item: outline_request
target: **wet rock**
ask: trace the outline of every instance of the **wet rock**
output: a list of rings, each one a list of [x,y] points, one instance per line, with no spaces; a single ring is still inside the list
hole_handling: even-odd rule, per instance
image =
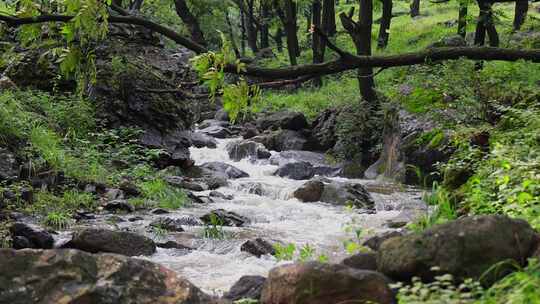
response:
[[[169,184],[177,187],[193,191],[205,191],[206,189],[205,185],[186,179],[182,177],[176,176],[169,176],[165,177],[165,179]]]
[[[228,153],[230,158],[235,161],[240,161],[241,159],[248,158],[253,160],[260,159],[266,159],[270,157],[271,153],[261,144],[253,141],[247,140],[239,140],[227,144],[226,149]]]
[[[155,208],[150,211],[150,213],[158,215],[171,213],[167,210],[162,208]]]
[[[182,226],[182,222],[176,219],[168,218],[160,218],[150,223],[150,226],[153,227],[162,229],[173,232],[183,232],[184,230]]]
[[[131,217],[127,220],[130,222],[135,222],[144,220],[144,218],[140,216],[133,216],[135,217]]]
[[[169,249],[189,250],[193,250],[193,248],[188,247],[173,241],[166,241],[168,242],[161,243],[157,243],[156,246],[160,248]]]
[[[261,297],[261,303],[274,304],[282,303],[293,304],[319,304],[356,302],[360,303],[369,302],[384,304],[395,303],[392,291],[388,286],[389,280],[379,273],[372,271],[355,269],[339,264],[330,264],[313,262],[285,265],[272,269],[267,280],[264,285]]]
[[[96,218],[94,214],[92,212],[83,210],[77,210],[73,216],[74,219],[78,221],[90,220],[94,220]]]
[[[187,195],[191,202],[197,204],[210,204],[214,202],[210,197],[206,196],[198,196],[191,192],[188,192]]]
[[[306,162],[310,163],[313,167],[314,173],[317,175],[332,177],[338,176],[342,174],[343,169],[341,165],[330,164],[327,160],[326,154],[316,152],[308,151],[303,151],[291,150],[289,151],[283,151],[278,154],[272,155],[269,160],[271,164],[275,165],[282,166],[288,163],[302,162]]]
[[[213,126],[217,126],[226,128],[230,127],[230,123],[227,121],[218,120],[214,119],[209,119],[202,121],[199,125],[199,129],[204,129]]]
[[[220,121],[228,122],[230,121],[229,116],[226,110],[222,109],[219,109],[215,114],[214,119]]]
[[[335,108],[331,109],[328,109],[319,114],[312,124],[312,136],[316,142],[320,150],[326,151],[334,147],[337,140],[337,136],[335,131],[339,115],[339,110]]]
[[[298,189],[294,191],[293,196],[303,202],[316,202],[321,200],[322,194],[324,190],[324,184],[320,181],[308,181]]]
[[[297,162],[295,163],[287,163],[282,166],[280,166],[274,174],[281,177],[286,177],[292,179],[298,180],[302,180],[309,179],[313,177],[315,173],[312,165],[306,162]]]
[[[120,190],[127,196],[125,197],[136,197],[141,195],[141,191],[140,191],[139,187],[132,182],[127,180],[123,180],[119,185]]]
[[[232,133],[229,129],[224,127],[214,125],[198,130],[202,133],[207,135],[208,136],[222,139],[230,137]]]
[[[171,166],[176,166],[187,169],[193,166],[194,163],[192,159],[191,161],[189,148],[192,144],[189,132],[178,130],[164,135],[161,131],[153,130],[147,130],[141,138],[141,143],[148,148],[161,149],[166,153],[160,153],[159,158],[155,161],[157,166],[160,168],[165,168]]]
[[[0,253],[0,267],[3,271],[0,277],[3,282],[0,286],[0,303],[22,304],[43,303],[110,303],[127,304],[131,303],[150,304],[160,304],[175,303],[179,304],[198,303],[212,303],[213,300],[188,281],[182,278],[176,273],[160,265],[149,261],[110,254],[101,254],[95,255],[76,250],[27,250],[19,251],[3,249]]]
[[[463,218],[436,226],[421,233],[391,238],[382,243],[378,252],[377,260],[378,270],[397,280],[409,280],[415,275],[426,281],[432,280],[439,273],[451,274],[458,279],[471,278],[478,279],[492,266],[500,262],[510,260],[521,265],[526,264],[526,259],[532,255],[534,249],[538,242],[536,233],[526,221],[497,215],[493,216],[475,216]],[[483,283],[488,284],[505,275],[514,269],[507,264],[499,266],[498,270],[483,278]],[[441,270],[437,273],[431,269],[436,266]]]
[[[271,129],[278,130],[276,129],[299,130],[303,129],[308,126],[307,121],[305,117],[302,113],[296,112],[281,111],[272,114],[263,116],[256,121],[258,129],[263,130]]]
[[[126,200],[125,200],[120,199],[108,202],[104,205],[104,209],[111,212],[125,212],[130,213],[135,211],[135,208]]]
[[[212,218],[215,218],[219,224],[223,226],[227,226],[240,227],[249,222],[247,218],[230,211],[227,211],[223,209],[216,209],[205,215],[200,218],[205,224],[212,224]]]
[[[266,278],[259,276],[242,276],[231,288],[224,296],[224,298],[233,301],[237,301],[243,299],[252,299],[256,300],[260,299],[262,291]]]
[[[246,124],[248,125],[245,125],[243,130],[240,133],[243,139],[249,139],[259,135],[259,133],[256,127],[251,124]]]
[[[363,185],[355,183],[333,181],[322,179],[320,180],[324,182],[324,190],[320,200],[329,204],[342,205],[352,204],[354,207],[364,209],[374,209],[375,203],[372,197]]]
[[[124,199],[124,194],[122,190],[114,188],[110,188],[106,190],[105,197],[109,200],[113,201],[116,200],[120,200]]]
[[[388,239],[395,237],[398,237],[403,236],[403,233],[396,231],[390,231],[377,235],[376,235],[367,239],[363,244],[365,246],[375,251],[379,250],[381,244]]]
[[[376,271],[377,269],[377,265],[376,258],[378,256],[374,253],[359,253],[354,255],[353,255],[344,259],[341,263],[349,267],[357,269],[369,270]]]
[[[259,238],[255,238],[257,239],[247,241],[243,244],[241,246],[241,251],[247,252],[259,258],[264,255],[273,255],[275,254],[275,250],[272,244],[263,239]]]
[[[72,239],[66,246],[66,247],[85,251],[93,253],[104,252],[120,254],[128,256],[151,255],[156,252],[156,247],[154,242],[150,239],[144,236],[129,232],[121,231],[114,231],[103,229],[94,229],[86,229],[75,233]]]
[[[38,227],[20,222],[16,222],[9,227],[12,239],[19,237],[18,243],[16,244],[19,248],[15,249],[31,248],[40,249],[49,249],[53,248],[54,243],[54,239],[50,233]],[[30,247],[21,247],[28,245]]]
[[[0,148],[0,181],[8,181],[17,178],[18,172],[18,165],[15,156],[6,149]]]
[[[14,236],[16,237],[12,237],[12,246],[14,249],[18,249],[33,248],[34,246],[26,237],[22,236]]]
[[[249,177],[249,174],[231,165],[225,163],[215,162],[210,162],[202,165],[201,168],[208,173],[214,175],[215,177],[229,179],[235,179],[240,178]]]
[[[126,221],[126,220],[118,216],[114,215],[107,217],[107,219],[106,220],[111,223],[121,223]]]
[[[193,216],[185,215],[187,216],[182,216],[176,219],[175,218],[176,222],[184,226],[200,226],[204,225],[203,221],[202,221],[198,218]]]
[[[34,193],[33,189],[24,187],[20,191],[20,195],[22,200],[27,203],[32,204],[34,201]]]
[[[234,196],[232,195],[226,195],[220,192],[216,191],[211,191],[209,194],[210,197],[213,197],[222,199],[226,200],[230,200],[234,199]]]
[[[217,146],[217,141],[212,137],[204,133],[200,132],[192,132],[191,135],[191,141],[193,145],[197,148],[201,148],[205,147],[210,148],[216,148]]]

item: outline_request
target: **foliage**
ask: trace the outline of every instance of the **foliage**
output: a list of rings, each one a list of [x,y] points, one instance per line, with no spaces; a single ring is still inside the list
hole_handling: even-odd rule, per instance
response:
[[[422,231],[435,225],[444,223],[453,220],[457,218],[457,213],[453,204],[452,201],[450,192],[443,187],[439,186],[438,182],[434,182],[431,192],[425,193],[423,199],[428,205],[433,206],[433,209],[427,214],[422,216],[416,221],[408,225],[408,228],[414,231]]]
[[[150,180],[142,182],[139,185],[143,194],[144,198],[153,201],[157,202],[157,206],[161,208],[168,209],[178,209],[184,206],[188,202],[187,194],[182,190],[169,185],[166,181],[160,178],[155,178]]]
[[[249,86],[243,78],[238,84],[234,84],[226,86],[223,90],[223,106],[229,115],[231,122],[235,122],[240,114],[244,114],[244,117],[256,107],[259,102],[261,98],[261,92],[258,86]]]
[[[223,220],[215,214],[211,212],[210,217],[210,222],[209,224],[205,224],[203,232],[203,234],[205,238],[216,239],[224,239],[226,238],[226,234],[224,230],[223,229]]]
[[[436,276],[434,282],[428,283],[424,283],[418,278],[413,278],[410,285],[405,285],[402,283],[398,283],[393,285],[394,288],[400,288],[397,296],[399,304],[415,304],[419,303],[436,304],[442,303],[449,304],[460,304],[473,303],[482,295],[483,289],[479,283],[471,279],[467,279],[457,286],[454,282],[454,278],[448,274]]]

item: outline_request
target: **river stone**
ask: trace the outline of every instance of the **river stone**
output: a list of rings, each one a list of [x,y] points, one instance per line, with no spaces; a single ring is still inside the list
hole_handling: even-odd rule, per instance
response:
[[[414,275],[426,281],[430,281],[439,273],[451,274],[458,279],[471,278],[478,279],[492,266],[500,262],[511,260],[523,266],[531,255],[538,242],[536,233],[526,221],[498,215],[491,215],[487,216],[475,216],[467,217],[436,226],[421,233],[390,238],[381,244],[377,258],[378,270],[397,280],[410,280]],[[486,277],[483,283],[489,284],[508,273],[510,269],[501,265],[497,271]],[[431,267],[437,267],[441,270],[435,273]]]
[[[256,300],[260,299],[262,291],[266,278],[259,276],[242,276],[230,289],[224,296],[224,298],[233,301],[237,301],[243,299],[252,299]]]
[[[227,121],[218,120],[214,119],[206,119],[199,124],[199,129],[203,129],[207,128],[211,126],[218,126],[226,128],[230,127],[230,123]]]
[[[183,226],[182,228],[183,222],[182,221],[178,219],[166,218],[160,218],[150,223],[150,227],[158,228],[173,232],[182,232],[184,231]]]
[[[227,128],[215,125],[205,128],[200,130],[200,132],[209,136],[222,139],[229,137],[232,135],[231,131]]]
[[[378,235],[373,236],[367,239],[363,244],[365,246],[375,251],[379,250],[381,244],[388,239],[395,237],[403,236],[403,232],[393,231],[389,231]]]
[[[11,180],[17,177],[18,173],[17,167],[17,163],[14,154],[10,153],[7,149],[0,148],[0,181],[7,180]]]
[[[135,259],[113,254],[91,254],[76,250],[25,250],[17,251],[5,249],[0,249],[0,303],[20,304],[45,303],[73,303],[164,304],[213,303],[213,300],[188,281],[182,278],[176,273],[160,265],[141,259]]]
[[[17,238],[17,242],[13,244],[15,249],[31,248],[38,249],[52,249],[54,244],[54,239],[50,233],[38,227],[20,222],[16,222],[10,226],[10,232],[13,239]]]
[[[279,167],[274,174],[281,177],[285,177],[296,180],[304,180],[309,179],[313,177],[315,173],[312,165],[307,162],[296,162],[294,163],[287,163]]]
[[[352,204],[354,207],[364,209],[374,209],[375,203],[372,197],[363,185],[356,183],[332,181],[327,179],[321,179],[324,183],[324,190],[321,197],[321,201],[331,204],[338,205],[345,205]]]
[[[223,226],[227,226],[240,227],[249,222],[247,218],[230,211],[227,211],[223,209],[216,209],[202,216],[200,219],[207,225],[212,224],[212,217],[215,216],[219,224]]]
[[[127,200],[119,199],[108,202],[104,205],[104,209],[111,212],[126,212],[130,213],[135,211],[135,209]]]
[[[315,202],[320,201],[322,194],[324,190],[324,183],[320,181],[309,181],[293,192],[293,196],[303,202]]]
[[[262,144],[252,141],[248,140],[240,140],[231,142],[226,145],[226,149],[228,153],[230,159],[237,161],[247,158],[254,160],[259,159],[265,159],[270,158],[271,154]]]
[[[340,111],[336,107],[331,109],[327,109],[320,113],[315,119],[312,125],[312,136],[315,140],[318,146],[321,150],[326,151],[334,147],[337,141],[336,128]]]
[[[152,240],[144,236],[130,232],[120,231],[114,231],[103,229],[90,228],[74,233],[72,240],[65,245],[70,248],[77,249],[93,253],[104,252],[120,254],[128,256],[151,255],[156,252],[156,245]]]
[[[201,164],[201,168],[207,173],[212,175],[217,178],[234,179],[240,178],[249,177],[249,174],[231,165],[225,163],[217,162],[210,162],[202,165]]]
[[[375,271],[377,270],[376,253],[370,253],[359,253],[351,256],[344,259],[341,263],[349,267],[357,269],[370,270]]]
[[[314,262],[308,262],[285,265],[277,267],[271,270],[262,292],[261,303],[270,304],[317,304],[340,303],[357,303],[372,302],[382,304],[395,303],[392,291],[388,286],[389,280],[379,273],[373,271],[354,269],[341,264],[333,264]]]
[[[295,130],[295,131],[303,129],[308,126],[307,121],[305,117],[302,113],[296,112],[281,111],[272,114],[264,116],[256,120],[257,126],[260,130],[273,129],[275,130],[280,129]]]
[[[218,198],[226,200],[230,200],[234,199],[234,196],[232,195],[226,195],[220,192],[216,191],[211,191],[209,194],[210,197]]]
[[[156,243],[156,246],[160,248],[169,249],[188,250],[193,250],[193,248],[186,246],[174,241],[168,241],[166,242],[160,243]]]
[[[229,122],[230,119],[229,118],[228,112],[224,109],[220,109],[217,111],[216,112],[214,116],[214,119],[220,121]]]
[[[257,239],[247,241],[243,244],[241,246],[241,251],[250,253],[251,254],[259,258],[264,255],[273,255],[275,254],[275,250],[272,244],[263,239],[259,238],[255,238]]]
[[[202,132],[191,132],[190,135],[191,141],[193,146],[197,148],[205,148],[203,147],[212,148],[216,148],[217,146],[217,141],[212,137]]]

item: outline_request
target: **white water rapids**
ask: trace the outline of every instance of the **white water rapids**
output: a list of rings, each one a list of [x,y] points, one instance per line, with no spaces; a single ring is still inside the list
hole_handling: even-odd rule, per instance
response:
[[[240,250],[241,245],[247,240],[259,237],[269,241],[276,241],[287,244],[292,243],[298,248],[308,244],[315,249],[315,255],[325,254],[334,262],[338,262],[345,254],[343,242],[354,237],[351,232],[346,232],[346,226],[354,222],[355,227],[360,227],[372,231],[387,230],[384,225],[387,220],[394,218],[401,213],[396,210],[408,205],[418,205],[418,193],[411,190],[403,189],[399,192],[383,194],[370,191],[376,203],[377,214],[357,214],[344,207],[318,203],[303,203],[292,197],[292,193],[305,182],[278,177],[272,175],[278,166],[269,165],[266,160],[253,163],[245,159],[236,163],[229,159],[225,146],[234,139],[218,140],[218,149],[200,148],[191,148],[191,154],[197,165],[214,161],[228,163],[248,173],[250,177],[228,181],[230,186],[218,189],[221,193],[234,195],[234,200],[225,200],[214,198],[215,203],[204,205],[193,205],[166,215],[170,217],[190,215],[200,216],[212,210],[221,208],[249,218],[251,222],[244,227],[224,228],[229,237],[223,240],[207,239],[202,238],[202,227],[184,227],[187,231],[173,239],[196,249],[188,253],[173,249],[161,249],[149,259],[171,268],[206,292],[221,294],[226,291],[243,275],[258,275],[267,276],[269,270],[280,263],[274,257],[268,256],[258,258]],[[366,185],[368,190],[378,189],[387,192],[388,185],[362,180],[348,180]],[[262,185],[262,195],[251,194],[249,189],[258,184]]]

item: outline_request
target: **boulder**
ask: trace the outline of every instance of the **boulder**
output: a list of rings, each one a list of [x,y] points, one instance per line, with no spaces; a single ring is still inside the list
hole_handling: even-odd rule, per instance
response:
[[[156,161],[156,165],[161,168],[165,168],[171,166],[178,166],[185,169],[192,167],[194,162],[191,160],[189,148],[192,145],[189,133],[184,131],[175,131],[170,133],[164,134],[160,131],[154,130],[148,130],[141,136],[140,143],[149,148],[158,149],[162,149],[166,153],[160,153],[159,157]]]
[[[200,166],[203,170],[205,172],[215,177],[229,179],[235,179],[240,178],[249,177],[249,174],[231,165],[225,163],[217,162],[210,162],[204,164]]]
[[[307,121],[305,117],[302,113],[296,112],[281,111],[269,115],[265,115],[257,120],[256,122],[258,129],[263,130],[272,129],[276,130],[281,128],[282,129],[293,130],[297,131],[305,128],[308,126]]]
[[[275,250],[272,244],[263,239],[259,238],[255,238],[257,239],[247,241],[243,244],[241,246],[241,251],[250,253],[251,254],[258,257],[259,258],[264,255],[273,255],[275,254]]]
[[[338,109],[333,108],[331,109],[327,109],[325,110],[317,116],[312,125],[312,136],[315,141],[317,145],[321,150],[326,151],[334,147],[337,141],[336,126],[338,121],[339,113]]]
[[[202,132],[191,132],[190,135],[191,141],[193,146],[197,148],[205,148],[203,147],[212,148],[216,148],[217,146],[217,141],[212,137]]]
[[[232,195],[226,195],[220,192],[216,191],[211,191],[209,194],[210,197],[218,198],[226,200],[230,200],[234,199],[234,196]]]
[[[467,42],[464,38],[459,35],[453,35],[445,37],[442,38],[438,41],[428,46],[428,48],[452,47],[463,47],[467,46]]]
[[[324,183],[320,181],[315,180],[313,181],[309,181],[293,192],[293,196],[303,202],[315,202],[320,201],[321,197],[324,190]]]
[[[325,154],[316,152],[308,151],[289,150],[287,151],[283,151],[277,154],[272,155],[269,160],[271,164],[280,166],[284,165],[288,163],[301,162],[306,162],[310,163],[313,167],[315,174],[323,176],[333,177],[342,175],[343,168],[341,164],[333,164],[329,163]]]
[[[531,256],[538,243],[537,234],[526,221],[519,219],[512,219],[505,216],[495,215],[488,216],[476,216],[466,217],[430,228],[421,233],[390,238],[381,244],[377,258],[378,269],[390,277],[397,280],[410,280],[414,275],[426,281],[433,280],[434,276],[441,273],[450,273],[457,279],[471,278],[478,279],[492,266],[502,261],[512,261],[520,265],[525,265],[527,258]],[[510,272],[509,264],[501,264],[496,271],[483,278],[486,285]],[[431,270],[434,267],[438,267],[438,271]]]
[[[395,237],[403,236],[403,232],[393,231],[389,231],[381,234],[376,235],[369,238],[363,243],[363,245],[375,251],[379,250],[381,244],[388,239]]]
[[[230,127],[230,123],[227,121],[218,120],[214,119],[208,119],[203,121],[198,125],[199,129],[204,129],[213,126],[217,126],[226,128]]]
[[[233,212],[222,209],[216,209],[204,215],[200,219],[206,224],[216,224],[224,226],[240,227],[247,223],[249,223],[249,219]],[[212,218],[215,218],[217,221],[217,223],[212,223]]]
[[[335,205],[344,205],[351,204],[357,208],[374,210],[375,202],[369,193],[363,185],[355,183],[335,181],[324,178],[317,178],[317,179],[309,181],[293,192],[293,196],[303,202],[313,202],[320,201]]]
[[[239,140],[227,144],[226,149],[229,155],[229,158],[235,161],[240,161],[241,159],[248,158],[252,160],[262,159],[266,159],[270,157],[271,153],[261,144],[253,141],[247,140]]]
[[[16,90],[17,88],[17,86],[9,77],[5,76],[0,76],[0,92],[10,90]]]
[[[310,163],[306,162],[296,162],[294,163],[287,163],[279,167],[274,174],[281,177],[285,177],[296,180],[304,180],[312,178],[315,174],[313,167]]]
[[[206,190],[206,186],[192,180],[184,178],[185,177],[175,176],[168,176],[164,178],[170,185],[189,190],[194,191],[202,191]]]
[[[357,269],[369,270],[376,271],[377,269],[376,253],[360,253],[353,255],[344,259],[341,263],[349,267]]]
[[[169,249],[173,249],[184,250],[188,251],[189,250],[193,250],[193,248],[183,245],[173,241],[166,241],[168,242],[161,243],[157,243],[156,246],[160,248]]]
[[[254,125],[250,124],[246,124],[240,134],[241,134],[242,138],[245,139],[249,139],[259,135],[259,133],[257,129]]]
[[[227,111],[223,109],[219,109],[215,114],[214,119],[220,121],[228,122],[230,121],[229,116]]]
[[[158,215],[171,213],[167,210],[162,208],[155,208],[150,211],[150,213]]]
[[[120,200],[115,200],[108,202],[104,205],[104,209],[111,212],[126,212],[130,213],[135,211],[135,208],[126,200],[118,199]]]
[[[393,293],[388,286],[389,280],[383,275],[373,271],[354,269],[341,264],[332,264],[313,262],[291,264],[277,267],[271,270],[263,288],[261,299],[261,303],[270,304],[317,304],[340,303],[361,303],[370,302],[382,304],[395,303]]]
[[[201,226],[205,224],[198,218],[194,216],[186,215],[180,217],[175,219],[175,222],[180,225],[187,226]]]
[[[243,299],[252,299],[256,300],[260,299],[262,291],[266,278],[259,276],[242,276],[230,289],[224,296],[224,298],[233,301],[237,301]]]
[[[54,245],[54,239],[50,233],[38,227],[20,222],[16,222],[9,227],[12,239],[16,240],[13,245],[15,249],[31,248],[38,249],[52,249]]]
[[[0,249],[0,303],[22,304],[43,303],[110,303],[127,304],[131,303],[148,304],[161,304],[174,303],[178,304],[199,303],[214,303],[211,297],[203,293],[187,280],[182,278],[176,273],[160,265],[149,261],[110,254],[101,254],[95,255],[76,250],[25,250],[17,251],[5,249]]]
[[[199,131],[204,134],[211,137],[218,138],[222,139],[230,137],[232,133],[229,129],[221,126],[213,125],[199,130]]]
[[[120,231],[114,231],[103,229],[97,229],[91,228],[77,232],[73,235],[72,240],[66,244],[66,247],[77,249],[93,253],[104,252],[120,254],[128,256],[151,255],[156,252],[156,245],[152,240],[144,236],[130,232]]]
[[[150,227],[158,228],[173,232],[183,232],[184,230],[182,227],[183,223],[182,221],[178,219],[166,218],[160,218],[150,223]]]

